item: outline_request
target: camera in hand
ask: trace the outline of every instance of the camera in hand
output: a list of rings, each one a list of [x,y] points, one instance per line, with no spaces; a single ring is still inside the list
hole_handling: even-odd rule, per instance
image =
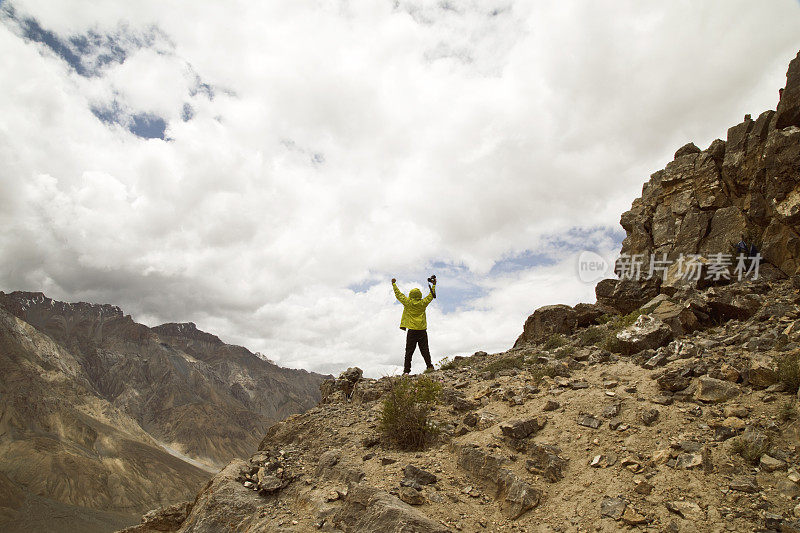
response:
[[[436,275],[431,275],[427,280],[427,282],[433,285],[437,284],[436,283]]]

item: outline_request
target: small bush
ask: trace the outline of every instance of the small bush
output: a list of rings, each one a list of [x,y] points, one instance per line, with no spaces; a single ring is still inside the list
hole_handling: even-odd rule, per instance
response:
[[[547,365],[537,364],[532,366],[529,370],[532,377],[533,382],[538,384],[545,376],[552,377],[556,376],[558,373],[556,366],[552,365]]]
[[[598,324],[602,325],[612,321],[616,316],[616,315],[604,313],[596,319],[597,324]]]
[[[742,437],[737,437],[732,439],[731,450],[734,454],[738,454],[746,461],[751,464],[757,465],[762,455],[766,453],[769,449],[770,444],[767,439],[746,439]]]
[[[557,359],[562,359],[574,355],[576,350],[574,346],[565,346],[558,349],[554,354]]]
[[[495,377],[500,370],[515,369],[519,369],[524,367],[524,355],[517,355],[515,356],[499,358],[487,364],[483,370],[491,373],[492,377]]]
[[[619,330],[626,328],[634,324],[638,317],[645,313],[642,309],[637,309],[626,315],[616,317],[612,323],[612,329]]]
[[[779,379],[787,388],[791,392],[797,391],[800,386],[800,352],[796,351],[780,355],[776,359],[776,369]]]
[[[423,375],[414,379],[404,376],[392,381],[388,392],[383,402],[379,425],[380,432],[385,440],[405,450],[416,450],[423,449],[428,442],[439,433],[435,424],[429,420],[429,413],[432,405],[438,401],[442,388],[441,383]]]
[[[582,346],[596,345],[604,340],[606,336],[606,331],[604,328],[596,327],[590,327],[580,332],[579,337],[580,342]]]
[[[797,418],[797,409],[792,401],[788,401],[783,403],[782,403],[779,409],[778,414],[779,419],[784,422]]]
[[[601,348],[613,353],[622,353],[624,349],[621,342],[617,339],[616,335],[616,331],[611,331],[606,334],[604,339],[600,345]]]
[[[543,350],[552,350],[560,347],[566,345],[567,341],[562,335],[558,334],[552,334],[543,345]]]
[[[444,357],[439,363],[439,370],[451,370],[463,367],[468,365],[470,359],[466,357],[461,358],[457,359],[451,359],[448,357]]]

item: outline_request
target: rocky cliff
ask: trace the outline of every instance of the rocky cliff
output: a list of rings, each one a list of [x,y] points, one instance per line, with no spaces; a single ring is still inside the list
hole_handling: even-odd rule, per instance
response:
[[[682,254],[730,254],[743,235],[750,244],[756,244],[764,258],[762,274],[773,277],[783,277],[797,273],[800,266],[800,236],[797,231],[800,220],[800,55],[791,62],[787,76],[787,84],[776,111],[765,111],[754,121],[748,114],[743,122],[728,129],[726,140],[717,139],[703,151],[691,143],[680,148],[671,162],[663,169],[653,174],[643,188],[642,195],[621,218],[621,224],[627,233],[622,249],[622,254],[666,255],[673,259]]]
[[[356,368],[322,384],[322,403],[305,413],[272,425],[253,457],[232,462],[189,502],[148,513],[129,533],[243,531],[443,532],[448,531],[617,531],[624,529],[671,531],[800,531],[800,415],[796,406],[800,374],[800,283],[796,225],[800,151],[800,53],[789,68],[788,83],[778,110],[730,128],[727,141],[715,141],[705,152],[687,144],[665,169],[654,174],[621,222],[628,233],[622,250],[626,254],[728,254],[743,235],[764,253],[763,276],[686,282],[668,271],[651,279],[603,280],[597,287],[598,303],[541,307],[529,317],[515,346],[507,352],[456,357],[428,376],[443,387],[429,418],[439,435],[423,452],[397,449],[379,424],[390,392],[402,378],[364,379]]]
[[[208,476],[234,457],[248,457],[255,449],[266,428],[276,421],[315,405],[323,375],[281,368],[258,357],[242,347],[228,345],[190,324],[168,324],[152,329],[137,323],[116,306],[54,301],[40,293],[0,293],[0,473],[9,485],[10,502],[3,530],[39,530],[37,519],[48,523],[47,530],[108,531],[111,525],[125,524],[134,515],[156,505],[182,500],[195,493]]]

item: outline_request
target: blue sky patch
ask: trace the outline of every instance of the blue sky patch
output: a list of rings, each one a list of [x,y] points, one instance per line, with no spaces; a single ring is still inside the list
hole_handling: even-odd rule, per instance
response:
[[[153,35],[139,37],[126,34],[118,35],[105,35],[92,31],[82,34],[63,37],[43,27],[34,18],[18,16],[14,8],[7,3],[1,3],[0,17],[10,20],[18,26],[25,39],[42,44],[67,64],[79,75],[85,77],[100,76],[102,67],[111,63],[123,63],[127,57],[128,53],[121,43],[138,47],[150,45],[154,39]]]
[[[141,138],[149,139],[158,138],[164,140],[167,125],[167,121],[161,117],[148,113],[137,113],[129,115],[123,112],[116,101],[110,107],[91,107],[91,111],[99,120],[108,125],[117,124],[122,126],[135,135]]]
[[[128,128],[133,134],[143,138],[151,139],[155,138],[164,139],[167,124],[164,119],[155,115],[146,113],[132,115],[132,121]]]

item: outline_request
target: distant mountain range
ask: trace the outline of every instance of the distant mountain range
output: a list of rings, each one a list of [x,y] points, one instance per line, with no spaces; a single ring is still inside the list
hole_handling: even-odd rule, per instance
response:
[[[239,346],[227,345],[214,335],[198,330],[194,323],[170,323],[153,328],[137,323],[117,306],[54,301],[41,293],[24,292],[0,293],[0,530],[37,530],[44,520],[50,529],[104,531],[132,522],[132,517],[151,507],[187,499],[215,472],[233,458],[250,456],[267,428],[276,421],[314,406],[319,399],[319,383],[327,376],[277,366]]]

